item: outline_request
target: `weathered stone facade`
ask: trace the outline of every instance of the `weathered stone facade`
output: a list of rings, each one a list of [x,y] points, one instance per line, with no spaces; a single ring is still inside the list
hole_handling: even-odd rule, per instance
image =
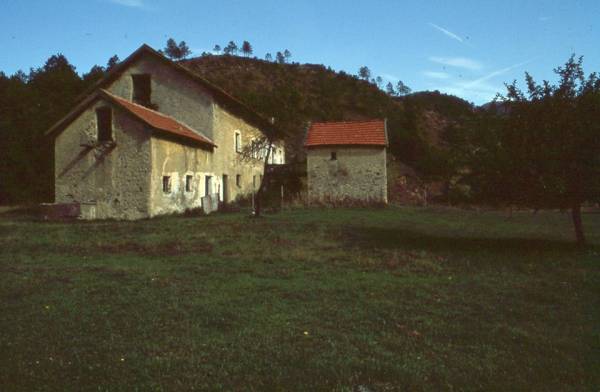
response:
[[[82,203],[82,218],[103,218],[136,219],[201,207],[201,198],[206,195],[218,195],[220,201],[228,202],[252,193],[263,173],[263,160],[242,158],[240,146],[236,146],[236,133],[243,149],[262,134],[260,129],[240,116],[234,114],[215,99],[211,92],[196,83],[190,82],[189,77],[152,55],[137,58],[103,89],[130,102],[133,98],[133,75],[142,74],[151,75],[151,102],[154,109],[201,133],[212,141],[217,147],[204,146],[156,133],[146,124],[110,102],[100,99],[93,101],[58,133],[55,140],[55,203]],[[98,138],[97,107],[112,106],[112,123],[113,143],[94,143]],[[284,155],[282,147],[277,147],[279,163],[283,163]],[[166,177],[169,184],[168,189],[163,186]]]
[[[350,202],[359,201],[366,202],[387,203],[386,147],[374,146],[356,146],[352,147],[340,146],[321,146],[307,149],[307,177],[309,202]]]
[[[55,139],[55,201],[61,203],[82,202],[82,212],[85,218],[112,218],[135,219],[149,216],[150,208],[148,196],[150,192],[151,154],[151,134],[145,130],[143,125],[121,111],[115,110],[113,116],[113,134],[114,144],[99,145],[94,147],[80,145],[96,137],[96,120],[95,109],[107,105],[105,101],[99,100],[80,115]]]

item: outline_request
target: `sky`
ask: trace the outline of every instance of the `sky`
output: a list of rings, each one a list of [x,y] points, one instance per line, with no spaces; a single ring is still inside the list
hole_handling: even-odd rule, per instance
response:
[[[353,74],[363,65],[369,66],[373,76],[381,76],[385,83],[401,80],[415,91],[434,90],[456,95],[476,104],[488,102],[499,92],[505,92],[504,82],[522,81],[526,70],[537,80],[556,80],[553,69],[565,63],[571,54],[583,55],[585,72],[600,71],[600,0],[449,0],[445,1],[381,0],[362,1],[340,0],[237,0],[0,0],[0,70],[8,75],[42,66],[48,57],[57,53],[63,53],[81,74],[96,64],[104,65],[114,53],[123,59],[145,42],[156,49],[163,48],[169,37],[186,42],[195,55],[211,51],[216,43],[224,47],[231,39],[240,46],[245,39],[252,44],[255,56],[263,59],[265,54],[289,49],[295,62],[323,64]]]

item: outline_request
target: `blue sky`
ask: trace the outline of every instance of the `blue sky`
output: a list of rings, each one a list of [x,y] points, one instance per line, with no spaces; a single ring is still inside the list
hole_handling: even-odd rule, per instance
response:
[[[398,0],[353,2],[336,0],[307,1],[243,0],[77,0],[0,0],[0,44],[3,50],[0,60],[0,70],[7,74],[40,66],[52,54],[63,53],[81,74],[95,64],[105,65],[108,58],[116,53],[122,60],[143,43],[161,49],[169,36],[186,41],[195,54],[211,50],[216,43],[223,46],[231,39],[239,44],[244,40],[251,41],[256,56],[263,58],[265,53],[290,49],[293,61],[324,64],[356,75],[359,66],[368,65],[374,76],[381,75],[386,81],[402,80],[414,90],[438,90],[456,95],[478,104],[488,101],[499,91],[503,91],[503,81],[522,80],[525,70],[530,71],[536,79],[554,79],[552,69],[564,63],[571,53],[585,56],[584,66],[587,72],[600,71],[600,0],[500,0],[404,1]]]

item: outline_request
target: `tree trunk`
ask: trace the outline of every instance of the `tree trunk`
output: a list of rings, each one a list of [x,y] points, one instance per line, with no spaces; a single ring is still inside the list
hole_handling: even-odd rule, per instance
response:
[[[578,245],[585,245],[586,242],[582,224],[581,209],[581,203],[577,203],[572,206],[571,211],[572,218],[577,242]]]

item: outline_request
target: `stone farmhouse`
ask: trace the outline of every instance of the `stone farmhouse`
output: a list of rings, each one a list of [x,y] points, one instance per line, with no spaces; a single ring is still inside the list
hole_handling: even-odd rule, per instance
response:
[[[75,108],[46,133],[54,139],[55,161],[55,202],[78,205],[80,217],[90,219],[100,218],[137,219],[201,207],[203,203],[227,202],[250,194],[259,186],[264,170],[264,150],[246,154],[247,146],[273,128],[272,122],[261,116],[229,94],[144,44],[110,71]],[[270,163],[279,164],[284,163],[285,153],[281,144],[272,150]]]
[[[308,196],[309,202],[331,203],[348,202],[387,203],[387,189],[386,148],[388,144],[386,120],[372,120],[370,121],[338,122],[312,123],[309,127],[304,145],[306,150]]]

